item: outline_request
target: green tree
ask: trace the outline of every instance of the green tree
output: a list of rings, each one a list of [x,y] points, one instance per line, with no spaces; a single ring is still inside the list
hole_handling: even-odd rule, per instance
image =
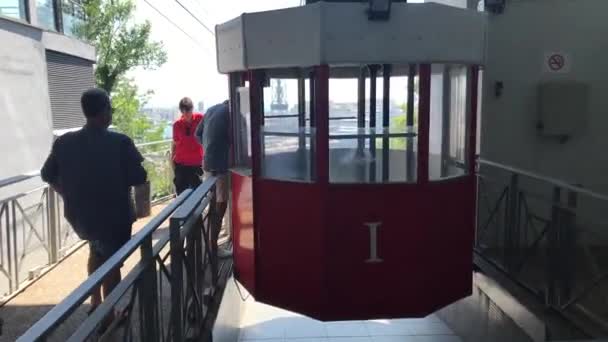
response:
[[[155,42],[150,40],[151,24],[147,21],[140,24],[134,22],[133,17],[135,6],[132,0],[85,0],[84,9],[87,19],[82,25],[75,28],[76,35],[95,46],[97,54],[97,66],[95,70],[97,85],[111,94],[118,82],[126,73],[136,67],[142,67],[146,69],[154,69],[164,64],[167,59],[167,55],[163,48],[162,42]]]
[[[115,111],[113,118],[113,124],[116,130],[129,136],[137,143],[159,141],[163,139],[164,124],[156,125],[146,115],[141,112],[149,98],[154,92],[150,91],[140,94],[138,88],[131,79],[124,79],[119,80],[112,95],[112,101]]]

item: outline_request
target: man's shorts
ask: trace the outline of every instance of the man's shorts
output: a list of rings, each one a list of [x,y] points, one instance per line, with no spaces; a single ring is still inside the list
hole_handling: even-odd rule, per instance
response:
[[[128,235],[124,234],[124,236],[120,238],[104,240],[93,240],[89,241],[89,247],[92,254],[93,252],[98,259],[105,261],[112,257],[130,238],[130,231]]]
[[[204,171],[204,178],[205,180],[211,176],[215,176],[217,180],[216,181],[216,186],[215,191],[216,201],[220,203],[224,203],[228,201],[228,173],[226,172],[221,173],[209,171]]]

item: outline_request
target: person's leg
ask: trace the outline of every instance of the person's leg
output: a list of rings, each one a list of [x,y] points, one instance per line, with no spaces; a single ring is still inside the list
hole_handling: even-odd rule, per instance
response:
[[[176,194],[179,196],[182,192],[186,190],[188,187],[189,180],[187,178],[187,172],[186,174],[184,165],[176,164],[174,170],[174,182]]]
[[[100,258],[95,249],[95,241],[89,241],[89,255],[87,269],[88,267],[88,274],[89,276],[96,271],[99,266],[103,263]],[[88,312],[92,312],[101,304],[102,300],[101,294],[101,290],[100,285],[93,290],[91,294],[91,308]]]
[[[214,236],[214,242],[217,246],[219,236],[222,228],[223,219],[227,210],[228,198],[228,190],[227,173],[217,175],[216,192],[216,224],[215,226],[216,230]],[[229,249],[223,249],[218,251],[219,257],[223,258],[231,256],[232,254]]]

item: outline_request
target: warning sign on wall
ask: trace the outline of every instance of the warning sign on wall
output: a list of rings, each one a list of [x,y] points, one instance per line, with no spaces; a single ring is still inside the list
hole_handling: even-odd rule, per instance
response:
[[[550,53],[545,53],[543,63],[543,67],[545,72],[552,73],[566,73],[570,72],[571,66],[571,59],[569,55],[565,53],[561,52],[548,52]]]

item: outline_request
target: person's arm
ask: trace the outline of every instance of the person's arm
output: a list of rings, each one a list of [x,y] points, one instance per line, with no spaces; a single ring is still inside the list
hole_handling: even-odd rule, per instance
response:
[[[171,164],[174,169],[175,167],[175,159],[176,147],[177,143],[182,137],[182,133],[180,129],[178,127],[178,123],[177,121],[173,123],[173,129],[171,151]]]
[[[200,122],[197,126],[195,131],[195,135],[199,143],[202,145],[203,139],[202,141],[204,129],[204,115]]]
[[[147,180],[147,173],[142,164],[144,159],[138,150],[133,142],[130,138],[125,138],[123,145],[123,165],[125,165],[126,170],[127,186],[135,186],[144,184]]]
[[[61,194],[62,190],[59,181],[59,168],[57,158],[57,139],[52,146],[51,151],[44,164],[41,170],[41,176],[42,180],[50,185],[57,193]]]

